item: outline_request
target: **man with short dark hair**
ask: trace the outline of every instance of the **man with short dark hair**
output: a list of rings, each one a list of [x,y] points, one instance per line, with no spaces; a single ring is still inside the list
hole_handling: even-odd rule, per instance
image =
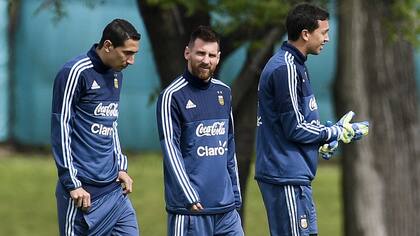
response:
[[[224,235],[243,235],[240,217],[236,209],[240,208],[242,203],[238,177],[234,140],[232,111],[231,106],[231,92],[229,87],[220,81],[212,77],[220,58],[219,39],[214,31],[207,27],[201,26],[191,34],[190,41],[184,52],[184,56],[187,61],[187,67],[183,74],[175,80],[160,94],[157,106],[157,119],[159,134],[163,155],[166,209],[168,213],[168,235],[199,235],[203,236]]]
[[[61,69],[55,78],[52,103],[51,132],[52,151],[57,167],[59,179],[57,183],[56,194],[60,235],[139,235],[139,231],[135,211],[127,195],[132,192],[132,180],[127,173],[127,158],[121,151],[117,128],[117,120],[119,113],[119,102],[122,83],[122,70],[134,63],[134,56],[138,52],[140,36],[132,24],[125,20],[115,19],[105,27],[99,44],[94,44],[88,52],[69,61]]]
[[[316,174],[318,158],[318,150],[323,158],[329,159],[340,141],[347,143],[361,138],[368,133],[368,122],[349,123],[355,113],[349,112],[334,125],[326,126],[320,124],[317,104],[311,87],[309,74],[305,65],[308,54],[318,55],[329,40],[328,34],[329,30],[328,12],[316,6],[305,3],[297,6],[290,11],[287,17],[286,24],[288,35],[288,41],[284,42],[279,51],[268,61],[263,70],[259,81],[258,98],[257,133],[257,145],[255,178],[260,188],[267,213],[271,236],[299,236],[316,235],[318,231],[315,207],[313,203],[311,183]]]

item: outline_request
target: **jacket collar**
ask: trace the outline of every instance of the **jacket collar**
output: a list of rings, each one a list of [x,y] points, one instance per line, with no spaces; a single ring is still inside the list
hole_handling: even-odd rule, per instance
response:
[[[295,59],[298,63],[303,65],[307,59],[307,57],[302,54],[296,47],[286,41],[284,41],[281,47],[282,49],[287,51],[291,53],[294,57]]]
[[[112,69],[111,68],[103,63],[96,51],[98,44],[94,44],[88,52],[87,54],[88,56],[91,60],[95,70],[99,72],[100,73],[105,73]]]
[[[189,72],[188,68],[186,68],[183,74],[183,77],[191,84],[195,87],[201,89],[205,90],[206,89],[210,86],[211,82],[211,77],[209,81],[204,81],[197,77],[191,74],[191,72]]]

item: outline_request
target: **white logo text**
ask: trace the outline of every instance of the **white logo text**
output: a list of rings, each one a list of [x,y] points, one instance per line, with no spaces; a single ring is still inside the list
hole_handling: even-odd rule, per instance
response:
[[[101,135],[106,136],[112,136],[113,134],[113,127],[107,127],[101,124],[94,123],[91,127],[91,131],[92,133]]]
[[[314,97],[312,97],[309,102],[309,109],[312,111],[316,110],[318,107],[316,101]]]
[[[105,106],[101,103],[99,104],[98,104],[94,111],[94,115],[97,116],[107,116],[118,117],[119,113],[118,108],[118,104],[116,103],[110,103],[109,105]]]
[[[200,123],[197,127],[196,131],[196,135],[199,137],[207,136],[211,136],[224,135],[225,133],[225,126],[224,128],[225,122],[214,122],[212,125],[206,126],[205,127],[203,123]]]
[[[201,157],[207,156],[205,157],[218,156],[223,156],[228,150],[227,145],[227,141],[226,141],[222,144],[220,140],[219,142],[219,146],[215,147],[203,146],[199,146],[197,149],[197,155]]]

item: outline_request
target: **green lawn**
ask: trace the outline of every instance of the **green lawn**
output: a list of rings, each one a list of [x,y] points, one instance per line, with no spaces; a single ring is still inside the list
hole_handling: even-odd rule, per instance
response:
[[[55,165],[51,157],[28,155],[17,155],[0,158],[0,235],[12,235],[17,236],[29,235],[33,236],[58,235],[57,227],[55,199],[54,195],[56,179]],[[160,157],[156,154],[143,154],[129,158],[129,172],[135,181],[135,188],[131,198],[138,215],[142,236],[153,236],[166,235],[166,215],[164,207],[162,168]],[[317,204],[319,233],[323,236],[337,236],[342,235],[341,210],[341,199],[339,191],[340,176],[339,169],[333,165],[319,167],[317,178],[313,185],[316,204]],[[247,199],[245,235],[256,236],[268,235],[266,215],[259,191],[255,181],[250,179]]]

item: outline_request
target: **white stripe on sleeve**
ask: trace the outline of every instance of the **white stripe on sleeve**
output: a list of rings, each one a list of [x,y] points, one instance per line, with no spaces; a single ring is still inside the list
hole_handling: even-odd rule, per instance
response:
[[[188,177],[180,159],[181,157],[177,155],[176,148],[173,141],[173,131],[171,113],[171,105],[172,97],[173,93],[179,90],[189,83],[182,77],[171,84],[165,91],[162,98],[161,116],[162,122],[162,126],[164,137],[165,146],[167,150],[168,157],[172,168],[175,174],[176,178],[189,202],[189,203],[198,202],[198,195],[192,187],[189,181]]]
[[[71,147],[70,126],[69,124],[71,116],[71,106],[73,98],[74,93],[78,83],[79,77],[82,71],[89,68],[94,67],[89,59],[90,58],[83,58],[73,65],[68,76],[65,88],[62,106],[61,113],[60,121],[61,131],[61,138],[62,148],[63,162],[65,167],[69,168],[70,177],[73,183],[76,188],[80,187],[81,185],[80,181],[76,177],[77,171],[74,167],[72,162]]]
[[[289,52],[285,52],[285,59],[287,67],[288,75],[288,79],[289,91],[291,98],[293,108],[297,122],[297,127],[306,130],[306,131],[314,134],[319,135],[319,134],[321,130],[318,126],[308,123],[304,120],[304,117],[299,110],[298,102],[297,89],[297,75],[296,66],[294,63],[294,58]]]
[[[237,160],[236,155],[236,151],[234,154],[235,171],[236,173],[235,172],[236,178],[236,184],[238,188],[239,193],[239,197],[242,202],[241,193],[241,191],[239,179],[238,170]],[[230,117],[232,125],[232,129],[234,130],[234,125],[233,114],[231,110]]]

